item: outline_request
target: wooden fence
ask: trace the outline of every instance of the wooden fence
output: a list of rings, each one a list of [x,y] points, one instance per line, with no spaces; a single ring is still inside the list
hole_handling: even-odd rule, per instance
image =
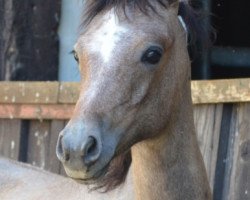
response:
[[[194,106],[194,116],[200,147],[204,158],[215,200],[224,199],[241,200],[250,199],[250,79],[235,79],[233,80],[199,81],[192,81],[192,95]],[[61,164],[58,161],[55,154],[55,147],[58,135],[73,112],[74,106],[79,94],[79,85],[75,83],[41,82],[2,82],[0,85],[0,155],[14,159],[30,163],[44,169],[55,173],[64,174]]]

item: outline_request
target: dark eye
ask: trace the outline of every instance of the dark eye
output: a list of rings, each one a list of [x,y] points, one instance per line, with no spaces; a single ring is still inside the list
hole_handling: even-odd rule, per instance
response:
[[[154,46],[155,47],[151,47],[148,49],[146,51],[143,55],[141,59],[142,62],[144,63],[153,65],[158,64],[161,59],[163,52],[162,48]]]
[[[74,57],[74,59],[78,62],[79,62],[79,58],[76,51],[73,50],[72,53]]]

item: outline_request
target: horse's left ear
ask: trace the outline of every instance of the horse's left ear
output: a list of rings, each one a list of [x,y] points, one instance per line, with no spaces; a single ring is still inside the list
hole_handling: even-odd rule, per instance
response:
[[[170,8],[172,8],[175,12],[176,15],[178,15],[179,10],[179,6],[180,0],[176,0],[174,1],[170,4]]]

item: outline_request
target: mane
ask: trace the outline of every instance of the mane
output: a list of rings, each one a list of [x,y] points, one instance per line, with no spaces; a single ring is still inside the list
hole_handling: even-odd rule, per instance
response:
[[[182,0],[180,2],[178,15],[180,15],[183,19],[187,27],[188,35],[188,47],[190,58],[191,60],[195,59],[197,55],[199,55],[201,50],[207,49],[211,46],[212,42],[211,41],[216,38],[216,34],[215,31],[212,26],[206,27],[204,23],[205,19],[209,17],[209,14],[204,12],[201,8],[202,6],[198,4],[198,6],[196,1],[192,1]]]
[[[152,10],[156,12],[154,8],[155,4],[156,3],[163,7],[167,9],[170,4],[175,2],[178,0],[86,0],[85,3],[84,15],[83,19],[82,26],[86,26],[100,13],[113,8],[117,11],[121,9],[126,13],[126,7],[130,7],[138,10],[147,15],[148,11]],[[188,30],[189,38],[189,45],[194,46],[198,43],[203,46],[207,46],[209,39],[209,33],[202,24],[204,17],[201,11],[198,11],[193,8],[191,3],[187,0],[180,0],[179,11],[178,15],[182,16],[183,19],[186,24]],[[100,189],[104,192],[107,192],[114,189],[123,183],[124,183],[132,161],[131,152],[131,151],[116,156],[111,162],[107,172],[104,177],[95,181],[94,184],[93,190]]]
[[[85,6],[82,25],[85,26],[89,24],[98,14],[104,11],[109,10],[112,8],[116,11],[123,10],[126,15],[126,8],[139,9],[142,13],[147,14],[149,10],[151,10],[155,11],[155,4],[158,4],[163,7],[166,8],[172,3],[178,1],[176,0],[85,0]]]
[[[93,182],[89,183],[94,186],[89,190],[98,190],[104,193],[105,193],[112,190],[116,188],[125,182],[127,176],[132,160],[131,151],[129,151],[117,156],[113,159],[111,161],[109,165],[108,169],[106,173],[103,177],[99,178]]]

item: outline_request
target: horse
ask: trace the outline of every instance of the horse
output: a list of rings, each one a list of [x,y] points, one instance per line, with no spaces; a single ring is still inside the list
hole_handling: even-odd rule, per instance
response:
[[[190,61],[187,48],[187,31],[191,31],[192,21],[195,17],[187,1],[173,0],[98,0],[100,1],[86,0],[81,32],[73,51],[75,59],[79,64],[80,73],[82,78],[80,95],[75,107],[74,113],[69,122],[59,135],[56,150],[57,157],[61,161],[68,176],[80,184],[88,185],[91,190],[100,190],[104,192],[92,199],[104,199],[105,195],[112,194],[126,179],[130,166],[133,179],[133,189],[120,191],[124,199],[151,200],[157,199],[182,200],[210,200],[212,197],[204,164],[199,148],[194,126],[190,81]],[[89,196],[84,196],[83,191],[85,187],[67,179],[44,173],[40,178],[34,178],[42,173],[30,167],[20,167],[16,164],[5,161],[7,167],[11,166],[15,169],[26,168],[20,172],[22,174],[9,184],[12,180],[2,176],[0,182],[0,199],[8,199],[7,193],[28,197],[29,193],[27,187],[23,195],[25,185],[23,179],[34,182],[41,191],[41,195],[49,194],[48,199],[53,199],[59,196],[63,199],[80,199],[91,199]],[[53,183],[58,183],[58,188],[55,187]],[[17,187],[19,187],[19,192],[15,193]],[[1,196],[3,190],[5,195]]]
[[[194,200],[211,199],[211,194],[204,164],[199,148],[195,132],[192,105],[190,83],[190,61],[187,48],[187,26],[182,18],[177,14],[182,13],[180,8],[187,7],[187,2],[176,0],[102,0],[98,1],[88,0],[85,4],[85,14],[82,25],[82,30],[74,47],[74,56],[79,65],[80,73],[82,78],[80,96],[76,104],[73,116],[59,136],[56,151],[58,159],[61,161],[68,176],[82,184],[93,185],[93,189],[102,189],[106,192],[115,188],[124,181],[130,165],[132,165],[134,184],[136,199],[150,200],[155,199],[190,199]]]
[[[133,199],[134,196],[132,179],[129,177],[124,186],[105,194],[103,193],[92,191],[91,193],[88,187],[84,187],[71,179],[48,172],[41,169],[28,164],[15,161],[0,157],[0,200],[7,200],[50,200],[56,199],[67,200],[124,200]]]

